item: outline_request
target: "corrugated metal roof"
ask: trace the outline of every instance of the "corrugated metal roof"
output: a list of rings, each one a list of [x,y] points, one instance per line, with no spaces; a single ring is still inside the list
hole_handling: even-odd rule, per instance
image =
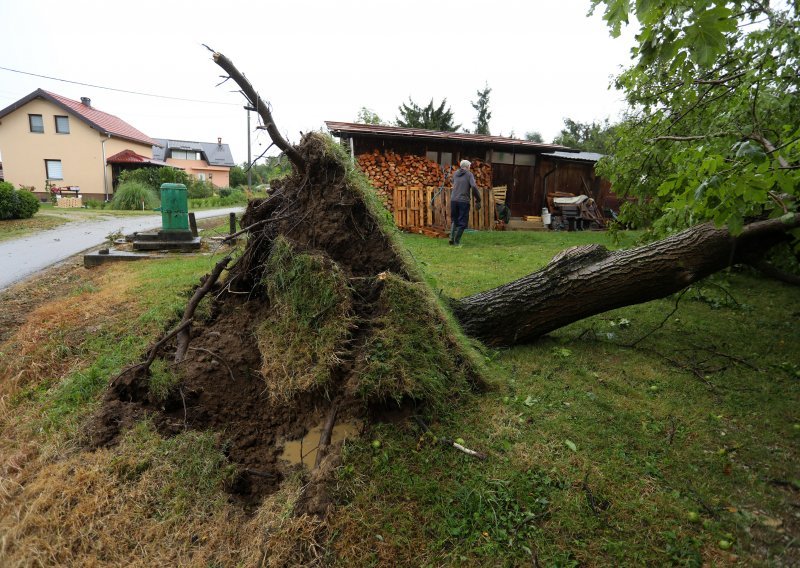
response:
[[[367,136],[394,138],[440,140],[444,140],[485,145],[496,147],[510,147],[546,153],[557,151],[569,153],[574,151],[570,148],[556,144],[546,144],[513,138],[453,132],[446,132],[422,129],[330,121],[326,121],[326,126],[331,133],[338,136],[355,134]]]
[[[155,141],[120,118],[74,100],[41,89],[37,90],[19,100],[0,111],[0,118],[12,112],[38,97],[49,101],[82,120],[91,127],[106,135],[150,145],[155,145]]]
[[[571,160],[591,162],[596,162],[606,155],[603,154],[590,152],[582,152],[570,153],[558,151],[551,153],[552,156],[557,157],[563,158]]]
[[[165,160],[169,157],[168,150],[173,149],[201,152],[209,165],[232,167],[236,165],[233,159],[229,145],[221,143],[162,139],[156,139],[156,141],[161,147],[153,147],[153,153],[154,159]]]

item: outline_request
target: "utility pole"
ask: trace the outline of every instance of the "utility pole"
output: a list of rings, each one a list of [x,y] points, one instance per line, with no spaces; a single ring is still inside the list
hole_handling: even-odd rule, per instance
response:
[[[247,112],[247,153],[248,157],[247,162],[248,163],[247,176],[248,189],[252,189],[252,168],[253,164],[251,162],[251,134],[250,111],[254,111],[257,110],[253,107],[248,105],[243,107]]]

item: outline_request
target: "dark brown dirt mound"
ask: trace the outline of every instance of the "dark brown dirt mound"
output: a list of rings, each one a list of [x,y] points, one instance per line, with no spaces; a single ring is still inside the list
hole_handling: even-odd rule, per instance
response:
[[[240,473],[230,491],[251,505],[278,488],[287,466],[279,460],[284,440],[295,439],[322,423],[333,401],[339,407],[337,422],[366,415],[366,405],[344,386],[353,367],[353,355],[344,355],[331,383],[323,390],[301,394],[289,403],[273,403],[267,395],[264,378],[260,375],[261,357],[255,337],[255,327],[266,318],[270,308],[262,280],[273,240],[281,234],[299,251],[309,250],[335,261],[353,282],[355,318],[361,324],[353,331],[351,344],[357,349],[373,315],[377,281],[370,279],[387,270],[408,277],[406,267],[370,213],[362,195],[349,186],[341,159],[331,154],[330,142],[314,134],[306,136],[298,149],[310,164],[305,175],[296,174],[280,182],[271,198],[250,203],[241,225],[252,226],[246,248],[230,271],[226,283],[212,293],[215,299],[211,321],[193,327],[191,343],[186,358],[176,367],[182,380],[164,401],[154,400],[148,389],[149,373],[134,370],[123,374],[112,385],[88,433],[93,447],[114,444],[124,430],[147,415],[164,435],[171,435],[186,429],[212,429],[220,434],[223,446]],[[322,506],[310,505],[305,509],[317,511]],[[318,495],[312,500],[324,503]],[[163,360],[172,361],[167,352]]]
[[[312,134],[305,137],[298,148],[310,165],[305,174],[297,174],[273,184],[275,191],[269,199],[252,202],[242,219],[242,227],[264,222],[251,235],[252,246],[248,247],[239,263],[231,271],[230,279],[237,290],[250,290],[258,281],[265,258],[269,253],[269,243],[279,234],[290,240],[299,250],[321,250],[352,276],[374,276],[386,270],[408,278],[407,268],[368,209],[363,197],[349,186],[345,168],[339,159],[331,153],[330,143],[321,136]]]

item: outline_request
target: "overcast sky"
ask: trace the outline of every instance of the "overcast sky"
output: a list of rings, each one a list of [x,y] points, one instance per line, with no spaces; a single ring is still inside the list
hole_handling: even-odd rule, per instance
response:
[[[302,132],[323,128],[325,120],[354,121],[361,106],[369,107],[385,121],[394,121],[399,104],[411,98],[421,104],[447,97],[457,122],[470,129],[476,115],[470,104],[486,82],[490,87],[491,134],[524,136],[526,131],[539,131],[548,142],[558,133],[566,116],[584,122],[618,117],[624,106],[620,93],[609,89],[610,78],[630,63],[631,31],[613,40],[599,14],[587,18],[589,0],[470,1],[406,0],[402,2],[289,0],[252,2],[192,0],[126,3],[78,0],[0,0],[2,43],[0,67],[113,88],[224,104],[180,101],[121,93],[0,70],[0,109],[40,87],[75,100],[88,95],[96,108],[118,116],[151,137],[207,141],[220,137],[231,146],[236,163],[247,160],[247,128],[243,100],[231,82],[216,88],[221,71],[212,61],[204,43],[228,56],[272,105],[277,125],[295,143]],[[268,146],[266,133],[259,131],[253,134],[253,158]]]

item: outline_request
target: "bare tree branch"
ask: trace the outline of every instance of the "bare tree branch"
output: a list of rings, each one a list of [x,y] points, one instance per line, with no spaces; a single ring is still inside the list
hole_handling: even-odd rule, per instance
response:
[[[306,168],[305,162],[299,153],[280,133],[274,121],[268,105],[260,97],[255,89],[247,79],[225,55],[215,51],[212,58],[241,88],[242,92],[250,104],[261,117],[272,140],[287,156],[299,172],[304,172]]]

